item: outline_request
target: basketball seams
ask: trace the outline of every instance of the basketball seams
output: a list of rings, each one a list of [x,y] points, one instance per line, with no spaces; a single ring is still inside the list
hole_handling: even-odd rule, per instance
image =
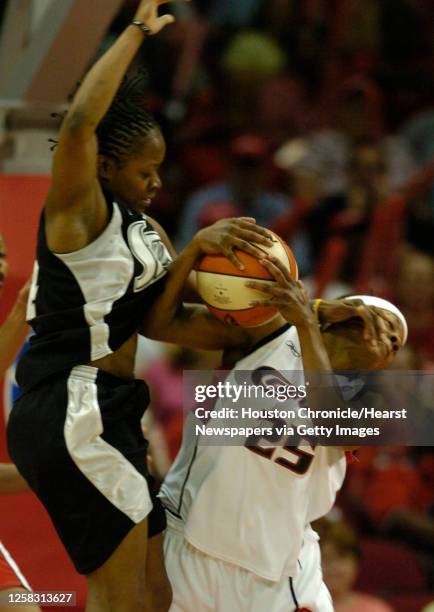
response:
[[[267,282],[269,283],[276,282],[274,278],[267,278],[256,276],[246,276],[242,274],[230,274],[226,272],[211,271],[205,270],[196,270],[199,272],[209,275],[217,275],[227,277],[234,277],[247,280],[246,282],[253,280]]]
[[[237,269],[224,255],[206,255],[195,265],[197,284],[197,289],[202,298],[203,302],[216,317],[224,321],[230,320],[234,323],[246,327],[256,327],[272,319],[279,311],[274,307],[257,305],[252,307],[252,303],[260,302],[264,297],[259,290],[245,287],[246,282],[253,281],[264,283],[264,287],[270,286],[269,283],[275,284],[276,280],[259,259],[245,252],[236,249],[237,256],[244,265],[244,270]],[[282,262],[293,280],[298,280],[298,268],[294,257],[289,246],[279,237],[275,234],[274,245],[269,248],[260,245],[256,245],[265,256],[269,255]]]

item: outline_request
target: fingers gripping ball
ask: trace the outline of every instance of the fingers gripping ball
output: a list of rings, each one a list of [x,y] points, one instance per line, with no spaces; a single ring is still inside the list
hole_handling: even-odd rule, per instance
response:
[[[277,313],[277,309],[271,307],[251,306],[251,302],[264,300],[264,294],[254,289],[246,287],[245,283],[251,279],[265,284],[276,282],[266,268],[254,257],[240,250],[235,250],[236,255],[244,265],[244,270],[237,269],[224,255],[205,255],[198,263],[196,267],[197,279],[197,289],[204,302],[212,313],[218,318],[228,323],[239,325],[243,327],[253,327],[261,325],[272,319]],[[273,239],[273,245],[269,247],[265,245],[254,244],[266,254],[269,254],[279,259],[286,266],[294,280],[298,279],[297,263],[290,248],[279,236],[271,232]]]

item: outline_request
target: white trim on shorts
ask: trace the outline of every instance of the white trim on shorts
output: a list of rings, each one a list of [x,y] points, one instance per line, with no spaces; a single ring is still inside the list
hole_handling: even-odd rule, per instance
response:
[[[117,449],[105,441],[101,436],[103,432],[103,422],[98,401],[96,380],[99,369],[90,366],[77,366],[72,369],[67,381],[68,402],[64,428],[65,443],[72,460],[84,475],[106,498],[109,502],[126,515],[136,524],[140,522],[149,514],[153,507],[146,479]]]
[[[4,545],[0,541],[0,552],[3,556],[5,560],[18,579],[21,583],[23,587],[29,591],[33,591],[32,590],[29,584],[16,563]]]

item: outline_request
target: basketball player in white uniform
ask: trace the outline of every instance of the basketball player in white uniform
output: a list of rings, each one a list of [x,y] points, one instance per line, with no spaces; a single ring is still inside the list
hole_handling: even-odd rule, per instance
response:
[[[279,440],[274,448],[263,438],[249,437],[242,446],[202,446],[189,427],[192,417],[188,417],[181,450],[162,487],[160,495],[167,512],[168,524],[165,540],[166,567],[173,590],[172,612],[288,612],[292,611],[329,612],[333,610],[330,595],[322,580],[318,537],[308,524],[330,510],[344,479],[346,467],[345,448],[313,446],[301,439],[299,446],[285,446]],[[333,369],[372,369],[387,363],[406,338],[406,323],[400,312],[389,302],[378,301],[373,305],[388,311],[390,338],[375,346],[363,340],[362,327],[343,323],[333,326],[323,334],[313,316],[303,286],[291,279],[279,262],[263,260],[278,282],[277,286],[263,286],[253,282],[248,285],[268,294],[261,305],[278,307],[280,313],[271,323],[249,330],[253,345],[248,355],[238,361],[227,380],[233,383],[237,370],[250,370],[255,383],[273,384],[272,377],[281,382],[299,384],[302,371],[329,371]],[[292,372],[297,380],[283,380],[280,371]],[[353,354],[350,362],[345,356]],[[206,425],[214,425],[212,418]],[[218,400],[214,409],[221,407]]]

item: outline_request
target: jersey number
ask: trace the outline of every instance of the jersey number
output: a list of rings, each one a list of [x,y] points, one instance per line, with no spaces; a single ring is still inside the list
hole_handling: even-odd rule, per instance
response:
[[[286,457],[281,455],[275,456],[278,447],[264,447],[259,445],[260,436],[252,435],[247,440],[245,444],[246,448],[258,455],[270,460],[279,465],[299,475],[304,475],[308,470],[314,458],[314,454],[300,448],[300,444],[296,446],[285,445],[283,449],[286,453]],[[277,441],[274,436],[268,441]],[[311,444],[310,446],[314,452],[315,446]]]

